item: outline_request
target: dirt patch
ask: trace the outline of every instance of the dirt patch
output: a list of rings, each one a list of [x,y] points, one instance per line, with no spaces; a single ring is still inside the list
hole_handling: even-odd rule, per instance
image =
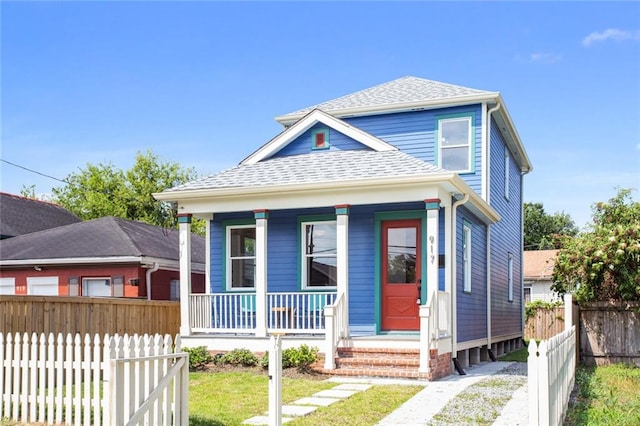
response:
[[[216,364],[212,363],[207,365],[204,369],[199,371],[211,373],[226,372],[246,372],[254,374],[268,375],[268,368],[263,368],[260,366],[246,366],[226,364]],[[325,380],[332,377],[312,368],[301,370],[297,368],[287,368],[282,370],[283,372],[283,377],[296,379],[317,380]]]

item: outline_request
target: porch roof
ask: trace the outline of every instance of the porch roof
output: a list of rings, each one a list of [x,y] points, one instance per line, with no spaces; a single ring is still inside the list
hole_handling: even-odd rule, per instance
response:
[[[350,151],[329,151],[290,156],[270,158],[254,164],[242,164],[216,174],[169,189],[165,193],[191,190],[232,188],[263,187],[280,185],[314,183],[373,178],[387,178],[392,179],[403,176],[413,176],[431,174],[448,174],[452,173],[399,151],[348,150]]]
[[[467,205],[479,218],[487,223],[497,222],[501,217],[456,173],[443,169],[399,151],[352,150],[348,151],[331,151],[267,159],[257,163],[240,165],[211,176],[175,187],[154,195],[159,200],[178,201],[180,212],[202,215],[226,212],[322,207],[346,204],[353,205],[420,201],[425,199],[440,198],[444,204],[449,204],[453,194],[469,194],[470,198]]]

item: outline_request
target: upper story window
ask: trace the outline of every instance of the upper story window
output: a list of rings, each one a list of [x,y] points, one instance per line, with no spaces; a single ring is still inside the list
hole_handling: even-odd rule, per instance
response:
[[[512,302],[514,299],[514,294],[513,289],[514,285],[513,278],[513,255],[510,253],[508,253],[508,301]]]
[[[329,287],[336,287],[337,283],[337,254],[336,221],[319,221],[317,222],[302,222],[301,236],[302,242],[302,288]]]
[[[509,189],[510,177],[509,173],[510,169],[510,156],[508,148],[505,145],[504,171],[505,181],[504,183],[505,191],[504,195],[507,200],[509,200]]]
[[[471,172],[473,163],[472,154],[473,137],[472,128],[472,116],[463,116],[461,117],[443,118],[438,120],[438,150],[439,166],[448,170],[460,172]]]
[[[463,291],[470,293],[471,291],[471,266],[472,244],[472,237],[471,226],[469,223],[465,222],[463,226],[462,245],[463,243]]]
[[[227,245],[226,249],[227,281],[227,290],[246,289],[255,289],[255,246],[256,238],[255,225],[227,226]]]

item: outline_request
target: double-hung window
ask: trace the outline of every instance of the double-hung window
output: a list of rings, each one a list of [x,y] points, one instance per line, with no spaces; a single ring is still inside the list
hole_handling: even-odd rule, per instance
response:
[[[462,240],[463,246],[463,292],[471,292],[471,261],[472,249],[471,245],[472,239],[471,225],[465,222],[463,226],[463,242]]]
[[[462,116],[464,117],[444,118],[438,120],[438,146],[439,166],[448,170],[460,172],[472,172],[472,142],[473,138],[472,127],[472,116]]]
[[[331,287],[336,287],[337,283],[337,256],[336,221],[319,221],[317,222],[302,222],[301,236],[302,242],[302,288]]]
[[[504,183],[505,191],[504,195],[506,200],[509,200],[509,196],[510,172],[510,156],[508,148],[505,145],[504,166],[504,174],[505,178]]]
[[[255,225],[227,226],[227,257],[226,261],[227,269],[227,290],[246,289],[255,289],[255,266],[256,262],[255,253],[255,248],[256,236]]]

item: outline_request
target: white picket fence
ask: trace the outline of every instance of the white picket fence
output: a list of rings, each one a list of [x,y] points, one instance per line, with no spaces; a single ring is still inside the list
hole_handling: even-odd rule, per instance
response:
[[[567,412],[569,397],[574,385],[576,365],[576,328],[575,325],[550,339],[541,341],[539,345],[532,338],[528,347],[528,387],[529,409],[529,424],[550,426],[561,425]]]
[[[102,425],[173,425],[188,424],[188,355],[180,350],[180,337],[176,335],[175,342],[169,335],[95,336],[29,334],[4,335],[0,332],[0,417],[23,422],[37,422],[45,424]]]

